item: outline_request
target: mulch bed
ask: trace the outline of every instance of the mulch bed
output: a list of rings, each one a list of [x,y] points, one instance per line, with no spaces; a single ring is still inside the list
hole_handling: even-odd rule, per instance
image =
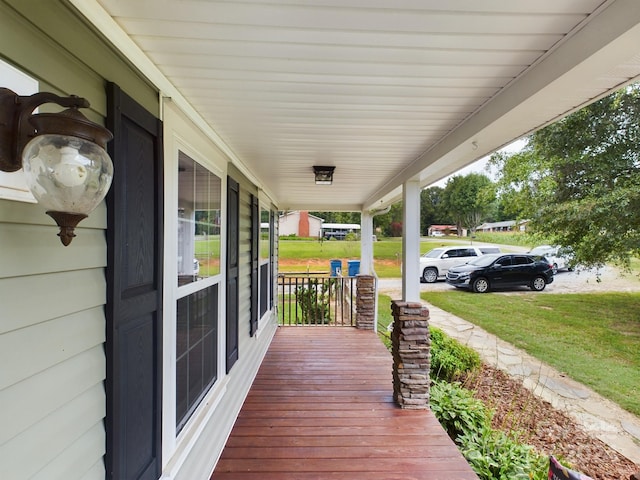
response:
[[[476,397],[481,399],[491,408],[495,410],[493,425],[497,429],[522,432],[520,438],[521,442],[531,445],[547,456],[552,454],[570,463],[573,468],[597,480],[629,480],[631,475],[640,471],[640,466],[636,465],[601,441],[589,435],[570,416],[556,409],[549,403],[537,397],[518,380],[510,377],[507,373],[485,364],[476,378],[467,380],[466,386],[476,392]]]

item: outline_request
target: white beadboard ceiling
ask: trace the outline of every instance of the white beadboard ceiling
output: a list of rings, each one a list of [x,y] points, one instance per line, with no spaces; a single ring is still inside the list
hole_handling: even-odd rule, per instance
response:
[[[640,73],[640,2],[634,0],[186,0],[70,0],[89,19],[166,94],[179,95],[196,111],[236,164],[251,175],[282,209],[355,210],[378,208],[398,199],[403,181],[419,180],[422,185],[430,184],[523,135],[637,78]],[[315,186],[312,165],[335,165],[333,186]]]

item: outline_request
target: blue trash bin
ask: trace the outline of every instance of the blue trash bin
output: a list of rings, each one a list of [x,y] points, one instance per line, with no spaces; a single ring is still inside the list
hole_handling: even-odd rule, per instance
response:
[[[338,274],[342,274],[342,261],[339,259],[332,259],[330,262],[330,275],[333,277],[338,276]]]
[[[359,274],[360,266],[360,261],[358,260],[349,260],[348,263],[348,273],[349,277],[353,277]]]

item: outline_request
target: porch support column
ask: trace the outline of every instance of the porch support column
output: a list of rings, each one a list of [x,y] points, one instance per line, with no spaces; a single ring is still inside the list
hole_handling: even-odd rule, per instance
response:
[[[357,313],[356,316],[356,328],[377,331],[377,283],[374,275],[373,244],[373,215],[368,211],[361,211],[361,250],[360,273],[357,277],[356,302]]]
[[[364,275],[372,275],[374,270],[373,265],[373,216],[367,211],[361,211],[361,250],[360,273]]]
[[[418,302],[393,301],[391,306],[394,319],[391,338],[392,344],[394,401],[403,409],[429,409],[430,356],[429,310]]]
[[[420,271],[419,267],[420,245],[420,186],[418,180],[409,180],[403,184],[403,242],[402,265],[402,282],[403,300],[406,302],[420,302]]]

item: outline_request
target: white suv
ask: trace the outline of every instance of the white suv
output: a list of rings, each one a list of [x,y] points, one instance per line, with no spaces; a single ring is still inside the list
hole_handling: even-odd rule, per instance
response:
[[[424,254],[420,258],[421,281],[428,283],[434,283],[440,278],[445,277],[449,268],[455,266],[463,264],[472,259],[487,253],[500,253],[499,247],[475,247],[471,246],[465,247],[455,246],[457,247],[442,247],[436,248]]]
[[[569,271],[574,270],[570,265],[570,259],[567,255],[563,255],[561,248],[557,246],[545,245],[541,245],[528,252],[529,254],[543,256],[553,265],[553,273],[556,274],[560,270],[565,268]]]

